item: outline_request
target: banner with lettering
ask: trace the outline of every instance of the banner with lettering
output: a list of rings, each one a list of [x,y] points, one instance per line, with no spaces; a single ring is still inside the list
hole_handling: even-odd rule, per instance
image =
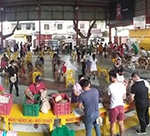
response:
[[[135,0],[115,0],[117,1],[110,2],[110,9],[109,7],[110,15],[110,20],[113,21],[118,21],[129,20],[133,20],[134,14],[135,4]]]

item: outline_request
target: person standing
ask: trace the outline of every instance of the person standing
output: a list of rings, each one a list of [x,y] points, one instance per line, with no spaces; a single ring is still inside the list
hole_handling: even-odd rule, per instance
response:
[[[27,45],[27,49],[30,53],[31,50],[30,49],[32,45],[30,44],[32,43],[28,44]]]
[[[71,96],[71,103],[77,103],[78,102],[78,98],[79,96],[83,91],[79,83],[80,81],[84,79],[84,75],[79,75],[78,80],[78,82],[73,85],[73,88]]]
[[[108,90],[108,94],[110,101],[110,113],[109,117],[110,125],[110,136],[114,136],[114,127],[116,120],[118,120],[120,133],[120,136],[124,136],[124,101],[122,100],[126,99],[126,88],[123,83],[119,82],[118,83],[117,76],[117,75],[115,71],[113,70],[112,69],[109,73],[110,81],[113,83],[109,85]]]
[[[8,67],[8,62],[9,60],[7,56],[5,55],[7,54],[3,54],[3,57],[1,59],[1,66],[2,70],[6,70],[7,65]]]
[[[82,74],[85,75],[86,75],[86,60],[85,51],[83,49],[81,57],[82,70]]]
[[[78,108],[83,109],[85,114],[84,117],[84,121],[83,121],[85,126],[86,132],[86,136],[92,136],[92,128],[94,124],[94,128],[96,132],[96,136],[101,136],[100,127],[100,126],[96,121],[100,114],[99,111],[98,102],[99,104],[99,94],[98,90],[94,88],[90,88],[90,81],[86,80],[88,79],[84,79],[80,81],[80,84],[84,92],[79,96],[78,103]]]
[[[23,58],[23,46],[21,41],[20,46],[20,58]]]
[[[69,49],[70,57],[72,52],[73,46],[72,48],[72,43],[69,43]]]
[[[95,80],[95,77],[97,73],[97,61],[96,56],[97,55],[93,54],[91,60],[90,59],[91,64],[90,71],[93,76],[93,80]]]
[[[14,52],[17,52],[19,47],[17,42],[14,46]]]
[[[137,46],[133,43],[132,45],[131,45],[135,55],[137,55],[139,51]]]
[[[86,74],[89,75],[90,73],[91,60],[90,62],[91,58],[92,60],[91,52],[87,52],[86,57]]]
[[[114,70],[117,74],[122,68],[123,70],[122,60],[119,56],[116,60],[115,64],[113,65],[111,70]]]
[[[7,70],[9,76],[10,90],[10,94],[12,94],[13,84],[15,86],[16,90],[16,95],[18,98],[19,94],[18,80],[18,69],[17,65],[14,61],[13,59],[10,63],[10,65]]]
[[[62,69],[62,65],[60,60],[58,60],[54,68],[54,74],[56,83],[58,81],[60,81],[60,77],[61,77],[63,72]]]
[[[103,45],[102,44],[104,43],[100,43],[98,49],[99,58],[102,54],[103,52]]]
[[[77,61],[79,64],[81,55],[79,48],[78,50],[78,46],[76,49],[77,55]]]
[[[135,101],[135,103],[137,115],[140,123],[141,128],[140,130],[136,130],[135,133],[139,135],[146,134],[146,127],[150,125],[149,122],[149,112],[148,114],[149,108],[149,95],[148,97],[149,83],[145,80],[141,79],[138,73],[137,72],[133,72],[135,73],[132,73],[131,78],[132,79],[134,83],[131,88],[130,99],[132,101],[136,100]]]

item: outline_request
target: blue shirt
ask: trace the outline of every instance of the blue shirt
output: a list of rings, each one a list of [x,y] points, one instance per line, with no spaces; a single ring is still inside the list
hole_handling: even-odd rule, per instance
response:
[[[98,117],[99,115],[99,110],[98,106],[99,98],[99,93],[97,89],[93,88],[89,89],[91,90],[85,91],[80,95],[78,100],[80,104],[81,103],[82,103],[84,107],[85,117],[90,117],[93,113],[97,114]]]

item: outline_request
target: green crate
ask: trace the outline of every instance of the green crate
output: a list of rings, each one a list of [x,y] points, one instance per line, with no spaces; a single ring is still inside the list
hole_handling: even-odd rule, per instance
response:
[[[23,102],[23,115],[26,116],[39,116],[40,104],[40,99],[39,95],[34,95],[34,98],[37,99],[38,103],[36,104],[27,104],[26,101],[26,95]]]

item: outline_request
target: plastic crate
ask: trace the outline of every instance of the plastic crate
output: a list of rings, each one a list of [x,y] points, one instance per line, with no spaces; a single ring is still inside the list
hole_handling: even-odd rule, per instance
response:
[[[0,94],[7,97],[10,97],[9,102],[10,103],[0,103],[0,115],[9,115],[12,107],[13,102],[13,98],[12,94]]]
[[[40,102],[40,101],[39,97],[40,99],[39,95],[34,95],[34,98],[37,99],[38,103],[36,104],[27,104],[26,101],[26,97],[27,99],[26,95],[23,102],[23,115],[26,116],[39,116]]]
[[[71,105],[70,100],[67,94],[63,93],[62,94],[58,94],[61,95],[63,99],[68,100],[68,102],[64,103],[56,103],[55,101],[55,97],[58,96],[57,94],[53,94],[52,97],[52,107],[54,115],[65,115],[70,114],[71,109]]]

